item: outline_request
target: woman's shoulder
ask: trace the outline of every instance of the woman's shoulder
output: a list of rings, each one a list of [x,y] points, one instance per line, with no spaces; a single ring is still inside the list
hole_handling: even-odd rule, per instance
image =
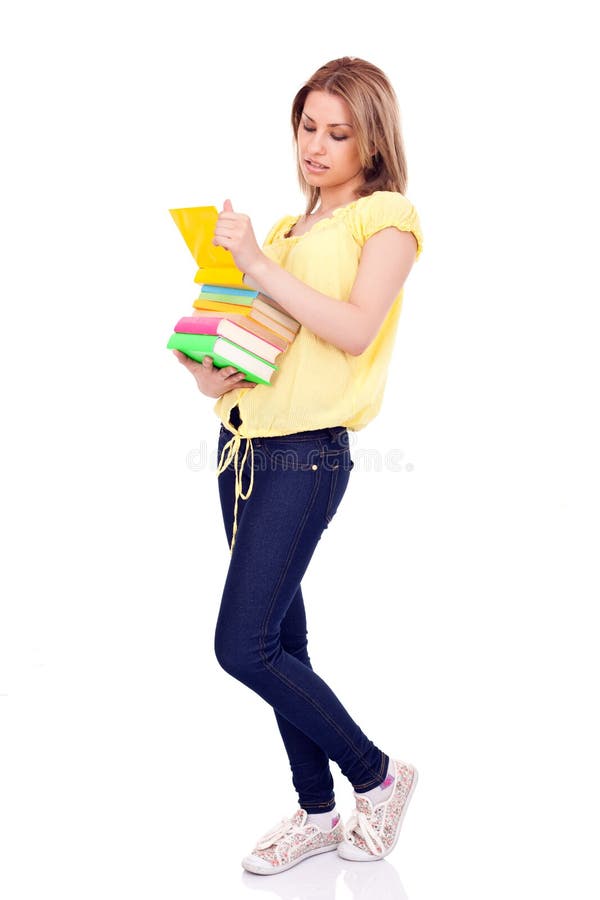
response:
[[[390,214],[398,214],[402,215],[412,211],[413,205],[406,195],[399,192],[379,190],[353,201],[348,207],[348,211],[364,218]]]
[[[347,210],[347,216],[348,224],[356,240],[362,245],[374,234],[378,231],[388,227],[396,227],[401,230],[414,232],[419,246],[419,254],[422,244],[422,236],[417,212],[411,201],[403,193],[381,190],[360,198],[350,204]]]

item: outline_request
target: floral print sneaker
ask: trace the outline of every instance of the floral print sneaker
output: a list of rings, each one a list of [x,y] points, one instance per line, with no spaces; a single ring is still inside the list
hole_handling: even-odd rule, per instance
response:
[[[284,819],[269,832],[260,838],[251,854],[242,859],[242,867],[251,873],[267,875],[285,871],[303,860],[314,855],[335,850],[344,838],[344,827],[338,814],[332,821],[332,829],[323,830],[314,824],[307,823],[307,812],[300,807],[290,819]]]
[[[393,759],[391,770],[395,778],[394,790],[388,800],[374,806],[369,798],[356,795],[356,808],[345,827],[345,839],[338,847],[338,854],[345,859],[356,861],[375,861],[388,855],[396,845],[405,813],[417,782],[417,771],[413,766]]]

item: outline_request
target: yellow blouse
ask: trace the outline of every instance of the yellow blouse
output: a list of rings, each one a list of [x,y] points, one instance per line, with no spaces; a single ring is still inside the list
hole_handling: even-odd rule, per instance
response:
[[[355,356],[343,351],[301,326],[292,342],[275,363],[280,366],[270,385],[232,389],[217,400],[213,410],[233,436],[224,449],[217,471],[217,475],[233,460],[239,476],[236,486],[236,513],[238,496],[246,498],[252,489],[252,480],[246,494],[242,494],[241,473],[253,437],[280,436],[300,431],[343,425],[353,432],[364,428],[380,410],[403,297],[402,290],[395,299],[375,339],[362,354]],[[333,211],[332,215],[315,223],[310,230],[298,236],[283,237],[300,217],[287,215],[277,222],[266,237],[263,248],[266,255],[299,279],[323,294],[347,303],[355,280],[363,246],[373,234],[389,226],[412,232],[417,240],[417,259],[422,251],[423,238],[417,212],[406,196],[396,192],[378,191]],[[237,430],[229,420],[230,411],[236,405],[240,408],[241,425]],[[242,438],[247,439],[242,464],[237,463]]]
[[[280,367],[271,384],[231,390],[216,401],[214,410],[225,426],[232,430],[229,420],[230,411],[237,403],[242,421],[239,431],[242,437],[279,436],[300,431],[344,424],[350,430],[361,430],[380,410],[403,294],[402,290],[394,301],[374,341],[361,355],[354,356],[321,339],[302,325],[294,340],[276,362]],[[307,232],[298,236],[283,237],[299,217],[285,216],[272,228],[265,241],[263,249],[266,255],[292,274],[318,291],[344,302],[348,300],[356,277],[362,249],[367,239],[378,231],[391,226],[414,233],[418,244],[417,259],[422,249],[422,235],[416,210],[402,194],[380,191],[335,210],[331,217],[320,220]]]

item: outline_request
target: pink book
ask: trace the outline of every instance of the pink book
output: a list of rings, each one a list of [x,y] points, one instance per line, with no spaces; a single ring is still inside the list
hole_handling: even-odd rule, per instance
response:
[[[284,350],[266,337],[259,336],[238,322],[231,321],[228,316],[210,316],[196,315],[192,317],[182,317],[175,326],[174,331],[181,333],[196,334],[219,335],[254,353],[270,363],[274,363],[276,357]],[[246,317],[239,317],[244,321]]]
[[[179,333],[202,334],[218,334],[217,327],[224,317],[218,314],[214,316],[204,316],[184,317],[179,320],[175,326],[174,331]]]

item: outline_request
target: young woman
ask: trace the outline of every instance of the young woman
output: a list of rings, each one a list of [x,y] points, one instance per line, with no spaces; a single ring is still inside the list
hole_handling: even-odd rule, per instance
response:
[[[224,669],[260,695],[273,707],[291,768],[300,808],[261,838],[241,865],[258,874],[278,873],[313,855],[334,849],[347,860],[377,861],[392,851],[417,780],[415,767],[383,752],[364,733],[323,679],[313,671],[307,650],[307,629],[301,582],[321,535],[333,518],[347,488],[352,464],[347,431],[363,429],[380,409],[406,279],[423,245],[417,212],[405,196],[406,166],[396,98],[387,77],[377,67],[360,59],[347,57],[327,63],[308,80],[293,100],[292,119],[300,183],[308,201],[303,216],[285,216],[271,230],[261,250],[249,219],[226,201],[215,231],[214,243],[230,251],[248,283],[272,298],[302,326],[280,361],[280,368],[270,385],[253,385],[231,367],[216,369],[207,355],[201,364],[176,353],[206,395],[219,398],[214,408],[222,423],[219,438],[219,492],[231,556],[218,619],[215,644],[217,658]],[[329,761],[334,760],[354,787],[356,808],[344,828],[336,808]]]

